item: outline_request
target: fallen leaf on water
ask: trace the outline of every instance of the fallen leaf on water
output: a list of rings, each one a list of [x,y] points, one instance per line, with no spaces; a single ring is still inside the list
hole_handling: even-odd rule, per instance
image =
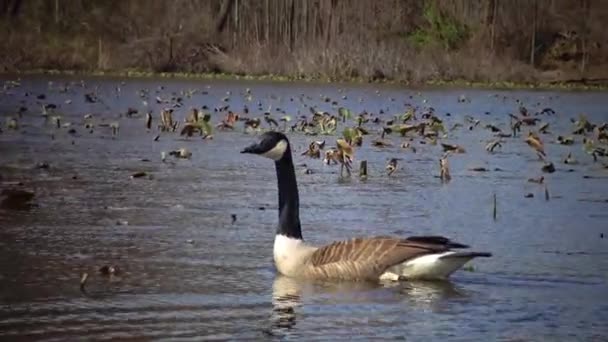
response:
[[[131,177],[132,179],[137,178],[139,178],[147,176],[147,173],[143,171],[138,171],[140,172],[136,172],[131,175]]]

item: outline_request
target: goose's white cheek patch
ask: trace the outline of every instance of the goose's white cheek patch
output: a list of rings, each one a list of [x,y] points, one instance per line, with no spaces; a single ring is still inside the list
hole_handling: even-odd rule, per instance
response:
[[[276,161],[280,160],[283,156],[286,150],[288,145],[287,141],[283,140],[281,140],[270,150],[260,155],[269,158]]]

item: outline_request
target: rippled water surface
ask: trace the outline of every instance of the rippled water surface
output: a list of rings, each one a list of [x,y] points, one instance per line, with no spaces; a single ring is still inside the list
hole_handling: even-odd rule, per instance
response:
[[[0,340],[56,340],[129,338],[183,340],[220,339],[320,339],[499,340],[604,341],[608,339],[608,170],[583,151],[580,135],[572,147],[552,143],[558,134],[569,135],[573,126],[569,119],[584,113],[594,123],[608,122],[608,96],[602,92],[555,92],[399,89],[394,87],[203,81],[88,79],[82,85],[79,79],[30,77],[21,80],[21,86],[0,91],[0,188],[34,191],[33,206],[25,209],[0,208]],[[457,122],[464,126],[448,133],[444,141],[465,146],[467,153],[449,157],[453,181],[443,185],[438,178],[441,147],[414,141],[418,153],[400,149],[401,138],[392,134],[393,147],[371,147],[369,136],[355,154],[355,161],[368,160],[370,177],[365,181],[340,177],[338,167],[300,156],[313,137],[290,133],[297,166],[304,237],[313,244],[362,235],[441,234],[471,245],[477,250],[494,252],[494,258],[473,261],[471,269],[458,271],[448,283],[342,284],[298,282],[277,276],[272,263],[272,244],[276,221],[276,183],[273,162],[238,152],[256,138],[237,125],[235,132],[215,131],[214,140],[184,139],[175,134],[146,132],[143,117],[126,118],[127,107],[153,110],[156,127],[160,105],[154,99],[198,88],[174,114],[181,122],[190,106],[209,106],[215,124],[224,116],[213,112],[213,108],[227,104],[238,113],[246,103],[255,117],[270,109],[279,118],[278,107],[294,117],[310,112],[302,103],[335,113],[338,107],[324,100],[326,96],[357,113],[366,110],[385,119],[404,112],[405,102],[422,108],[432,106],[450,129]],[[494,134],[482,127],[491,122],[509,132],[509,113],[517,113],[517,98],[532,112],[551,106],[557,115],[539,117],[550,124],[550,134],[541,136],[558,171],[545,175],[550,200],[545,200],[545,187],[526,180],[541,175],[542,164],[521,137],[507,139],[495,155],[483,149]],[[75,135],[41,117],[41,104],[56,103],[63,123],[71,122]],[[110,128],[97,126],[91,134],[83,126],[85,114],[92,114],[96,123],[120,122],[119,134],[114,138]],[[193,154],[192,159],[160,161],[160,153],[186,146]],[[19,119],[19,131],[7,130],[5,122],[21,105],[28,109]],[[389,178],[383,171],[388,159],[401,158],[397,172]],[[110,278],[97,272],[101,265],[118,265],[120,272]],[[96,91],[101,102],[85,103],[84,93]],[[579,164],[566,166],[561,161],[571,151]],[[78,288],[82,272],[89,274],[85,293]],[[471,132],[464,115],[482,120]],[[137,93],[143,88],[151,90],[145,106]],[[151,177],[130,179],[131,173],[145,170]],[[497,198],[497,220],[492,220],[492,194]],[[374,136],[381,126],[370,123],[366,124]],[[332,146],[336,137],[319,137]],[[459,95],[464,95],[472,101],[459,104]],[[481,165],[490,172],[468,171]],[[64,93],[57,89],[63,84],[70,85]],[[251,102],[244,94],[251,89]],[[48,168],[36,167],[46,161]]]

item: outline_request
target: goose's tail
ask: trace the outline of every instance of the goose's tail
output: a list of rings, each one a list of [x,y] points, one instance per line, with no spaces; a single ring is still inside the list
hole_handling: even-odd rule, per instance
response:
[[[491,257],[492,255],[491,253],[487,252],[450,252],[448,253],[442,253],[445,255],[440,256],[439,259],[463,258],[467,258],[469,260],[476,257]]]
[[[478,257],[491,257],[493,254],[486,252],[471,252],[449,251],[447,252],[425,255],[406,261],[401,264],[393,266],[385,272],[389,273],[400,279],[442,280],[447,279],[450,275],[463,266],[472,259]]]

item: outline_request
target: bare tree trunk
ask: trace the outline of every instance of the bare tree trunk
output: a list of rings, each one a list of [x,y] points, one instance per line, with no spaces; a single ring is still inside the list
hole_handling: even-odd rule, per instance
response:
[[[490,49],[493,55],[494,53],[495,55],[495,39],[496,23],[498,12],[497,10],[498,6],[498,0],[490,0],[491,6],[491,19],[490,40]]]
[[[55,0],[54,11],[54,18],[55,24],[56,26],[59,22],[59,0]]]
[[[9,0],[2,0],[0,4],[0,15],[6,16],[8,15],[10,2]]]
[[[100,70],[101,70],[101,64],[102,64],[101,60],[101,56],[103,52],[102,48],[103,48],[101,40],[101,37],[98,37],[97,40],[97,69]]]
[[[533,67],[535,64],[535,53],[536,39],[537,17],[537,0],[532,0],[533,13],[532,28],[531,40],[530,53],[530,63]]]
[[[239,34],[239,1],[237,0],[233,0],[235,1],[235,5],[233,7],[234,11],[233,18],[233,26],[234,24],[232,35],[232,46],[234,47],[237,43],[237,37]]]
[[[234,0],[223,0],[219,15],[218,14],[218,19],[215,26],[216,32],[217,33],[222,33],[225,28],[231,8],[234,2]]]
[[[269,0],[266,0],[265,3],[265,39],[267,45],[270,41],[270,9]]]
[[[291,0],[290,7],[289,31],[289,48],[290,52],[292,52],[294,48],[295,34],[295,0]]]
[[[331,37],[331,28],[333,24],[334,18],[334,12],[333,14],[334,6],[334,1],[332,0],[326,2],[326,6],[330,6],[327,10],[327,18],[324,30],[324,34],[325,46],[326,50],[329,46]]]
[[[590,0],[583,0],[583,14],[581,17],[582,21],[581,44],[581,63],[580,68],[581,78],[585,78],[586,68],[587,68],[588,48],[588,24],[587,24],[590,14]]]
[[[12,19],[16,19],[19,16],[22,5],[22,0],[14,0],[10,13],[10,15]]]
[[[169,37],[169,54],[168,67],[172,67],[174,58],[174,38],[171,34]]]

